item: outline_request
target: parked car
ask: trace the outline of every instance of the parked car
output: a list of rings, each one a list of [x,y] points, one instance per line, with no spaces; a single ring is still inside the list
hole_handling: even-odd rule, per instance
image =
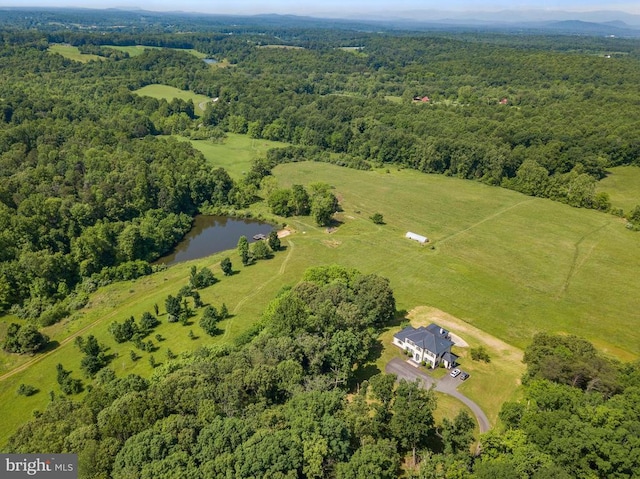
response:
[[[456,378],[457,376],[461,374],[461,372],[460,370],[456,368],[450,374],[451,377]]]
[[[464,381],[464,380],[468,379],[470,375],[466,372],[462,372],[460,375],[460,379]]]

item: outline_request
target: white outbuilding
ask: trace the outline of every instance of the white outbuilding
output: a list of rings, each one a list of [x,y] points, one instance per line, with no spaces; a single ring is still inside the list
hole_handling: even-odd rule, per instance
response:
[[[407,232],[405,236],[405,237],[409,239],[414,240],[422,244],[424,244],[428,242],[429,241],[427,237],[411,232]]]

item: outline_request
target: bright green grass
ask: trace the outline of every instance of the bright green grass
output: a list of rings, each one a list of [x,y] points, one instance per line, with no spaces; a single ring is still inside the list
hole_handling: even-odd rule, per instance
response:
[[[166,99],[168,102],[175,98],[181,99],[187,101],[193,101],[195,114],[201,116],[204,112],[207,103],[211,101],[212,99],[206,96],[189,91],[176,88],[171,86],[160,84],[151,84],[133,91],[133,93],[158,99]]]
[[[104,60],[104,57],[92,54],[85,54],[81,53],[77,47],[69,45],[57,44],[52,44],[48,50],[52,53],[56,53],[61,55],[66,58],[76,61],[80,62],[85,63],[91,60]]]
[[[625,230],[623,221],[606,214],[568,206],[468,181],[401,170],[363,172],[320,163],[295,163],[277,166],[273,173],[283,186],[321,181],[332,184],[344,211],[336,216],[343,223],[331,234],[313,224],[310,218],[289,218],[289,223],[297,232],[282,240],[288,249],[270,260],[242,269],[234,252],[230,255],[240,274],[222,279],[217,266],[222,254],[195,262],[199,265],[214,265],[220,282],[201,293],[204,300],[218,306],[224,301],[236,317],[222,325],[226,335],[210,339],[204,336],[197,325],[163,324],[157,331],[168,339],[154,355],[158,361],[166,362],[166,347],[177,353],[205,344],[216,344],[233,338],[259,317],[261,311],[283,285],[296,283],[308,266],[337,263],[389,277],[400,309],[408,311],[425,304],[446,312],[516,347],[523,348],[537,331],[563,332],[582,335],[604,350],[625,360],[636,358],[640,347],[640,298],[637,294],[640,265],[640,235]],[[186,284],[190,263],[186,263],[135,282],[112,285],[92,295],[91,303],[76,320],[49,328],[47,335],[60,342],[84,326],[96,323],[89,331],[120,355],[111,365],[120,375],[130,372],[149,374],[148,353],[135,364],[129,358],[130,344],[116,345],[107,332],[108,322],[151,311],[155,302],[164,310],[164,298]],[[33,409],[46,407],[49,390],[59,391],[54,376],[55,365],[60,361],[78,377],[80,356],[70,341],[28,369],[0,382],[1,445],[18,424],[28,419]],[[480,380],[464,386],[466,394],[479,401],[491,418],[496,416],[498,405],[477,396],[492,396],[478,387]],[[31,398],[20,398],[20,407],[15,407],[17,386],[22,382],[38,386],[42,392]],[[435,250],[403,238],[408,230],[430,237]],[[477,364],[472,371],[475,377],[496,375],[497,362],[485,371]],[[375,212],[383,213],[386,225],[376,226],[368,217]],[[200,338],[194,342],[187,337],[190,327]],[[516,379],[515,372],[508,374],[510,382]]]
[[[183,137],[176,137],[177,139],[188,141],[205,156],[211,166],[224,168],[230,175],[233,179],[240,179],[249,169],[253,160],[259,157],[263,157],[268,149],[287,146],[287,144],[273,141],[258,139],[253,139],[245,135],[228,133],[224,142],[219,144],[204,140],[188,140]]]
[[[621,166],[608,169],[609,175],[598,183],[597,188],[598,192],[602,191],[606,192],[610,195],[611,203],[614,208],[622,208],[625,213],[632,211],[638,205],[640,205],[640,167],[634,166]]]
[[[572,208],[549,200],[528,197],[511,191],[447,177],[421,174],[415,171],[361,172],[318,163],[298,163],[277,166],[275,173],[283,185],[323,181],[333,185],[345,211],[337,216],[345,223],[331,236],[305,218],[292,222],[298,229],[308,233],[295,235],[301,247],[310,246],[304,257],[306,264],[339,263],[389,277],[400,309],[411,309],[417,305],[431,305],[462,319],[513,345],[524,347],[536,331],[564,332],[582,335],[604,349],[625,358],[636,356],[640,348],[640,298],[636,293],[640,277],[640,236],[626,230],[622,221],[610,215],[589,210]],[[403,237],[407,230],[426,235],[432,240],[430,246],[422,246]],[[383,213],[387,225],[376,226],[367,218],[375,212]]]
[[[277,254],[274,258],[246,268],[242,267],[237,254],[230,254],[235,268],[240,273],[224,278],[218,266],[223,254],[174,266],[165,271],[133,281],[114,284],[101,289],[91,296],[91,301],[75,318],[49,328],[43,331],[62,345],[46,356],[22,357],[22,363],[33,359],[37,361],[26,369],[6,378],[0,378],[0,409],[3,419],[0,425],[0,447],[5,442],[18,425],[29,419],[34,409],[44,409],[49,399],[49,391],[60,393],[55,374],[56,364],[62,363],[66,370],[73,370],[73,377],[82,377],[80,366],[81,354],[72,342],[75,334],[81,331],[83,335],[92,334],[109,347],[108,353],[118,355],[109,366],[119,375],[134,373],[146,376],[150,374],[149,354],[136,349],[131,342],[117,344],[108,332],[108,325],[115,320],[121,322],[133,314],[138,320],[144,311],[153,312],[154,303],[159,304],[161,325],[148,337],[160,348],[152,354],[159,363],[166,363],[168,347],[175,354],[193,350],[200,346],[229,343],[258,318],[269,299],[273,298],[282,287],[290,281],[286,267],[289,252],[295,251],[290,249]],[[168,294],[176,294],[180,287],[188,283],[189,269],[192,264],[211,267],[220,281],[212,286],[200,291],[203,301],[219,309],[224,301],[233,317],[220,323],[223,334],[213,337],[206,335],[198,325],[198,316],[192,318],[193,324],[185,327],[179,323],[166,323],[164,301]],[[16,391],[21,383],[34,385],[41,391],[28,399],[17,395]],[[130,358],[130,349],[135,350],[141,358],[134,363]],[[166,339],[160,343],[156,341],[155,334],[160,334]],[[193,330],[197,340],[189,339],[189,330]],[[18,399],[21,407],[14,407]]]
[[[105,45],[106,47],[121,51],[128,53],[132,57],[138,56],[148,49],[160,49],[164,47],[149,46],[141,45],[127,46]],[[180,51],[184,51],[191,54],[200,59],[207,58],[208,55],[193,49],[175,49]]]

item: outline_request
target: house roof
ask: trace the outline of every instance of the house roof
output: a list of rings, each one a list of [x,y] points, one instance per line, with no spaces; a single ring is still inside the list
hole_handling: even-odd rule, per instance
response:
[[[402,341],[410,340],[418,346],[433,353],[438,356],[450,351],[450,348],[455,344],[448,338],[450,332],[433,323],[426,327],[415,328],[408,326],[393,336]]]
[[[442,359],[452,364],[456,363],[458,358],[460,358],[458,356],[450,352],[445,352],[442,357]]]

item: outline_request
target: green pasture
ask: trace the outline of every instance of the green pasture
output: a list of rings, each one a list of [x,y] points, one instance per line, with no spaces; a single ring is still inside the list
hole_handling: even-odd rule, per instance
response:
[[[249,327],[260,315],[266,303],[290,280],[286,266],[290,254],[295,250],[291,248],[277,254],[274,258],[245,268],[235,253],[214,255],[205,259],[179,264],[166,270],[138,280],[119,283],[102,288],[92,296],[89,304],[74,317],[44,330],[59,347],[34,357],[22,357],[22,363],[33,361],[26,369],[8,377],[3,377],[7,369],[0,370],[0,410],[4,416],[0,428],[0,445],[4,444],[16,427],[28,419],[36,409],[44,409],[49,399],[49,390],[61,395],[56,379],[55,365],[62,363],[65,369],[74,371],[72,377],[81,378],[87,383],[80,369],[81,354],[73,341],[78,334],[85,335],[92,334],[109,347],[108,354],[115,356],[109,366],[119,375],[134,373],[148,377],[152,370],[148,358],[152,354],[158,363],[167,363],[167,348],[176,354],[194,350],[200,346],[228,343]],[[200,291],[203,302],[219,309],[224,301],[233,317],[220,322],[221,334],[214,337],[207,336],[198,325],[200,312],[191,319],[192,324],[185,326],[179,323],[168,323],[163,301],[170,294],[175,296],[180,288],[188,283],[189,269],[194,264],[199,267],[206,266],[213,270],[220,282]],[[112,321],[121,322],[132,315],[139,319],[144,311],[152,312],[156,302],[159,306],[161,323],[149,337],[158,349],[152,353],[140,351],[130,342],[118,344],[107,330]],[[220,260],[226,255],[231,256],[236,274],[224,278],[219,267]],[[16,391],[21,383],[36,386],[40,392],[31,397],[18,396]],[[130,350],[135,350],[140,358],[135,362],[130,359]],[[161,334],[165,339],[158,343],[155,334]],[[197,339],[188,338],[191,329]],[[20,401],[21,407],[15,407],[16,401]],[[0,356],[10,356],[3,352]]]
[[[608,193],[611,201],[612,207],[617,208],[622,208],[625,214],[633,210],[635,206],[640,205],[640,167],[634,166],[620,166],[618,167],[609,168],[607,177],[597,183],[597,192],[602,191]]]
[[[104,57],[92,54],[85,54],[81,53],[77,47],[69,45],[59,44],[51,44],[48,50],[49,52],[59,54],[66,58],[71,60],[80,62],[85,63],[92,60],[104,60]]]
[[[168,102],[175,98],[181,99],[187,101],[193,101],[195,114],[201,116],[204,112],[207,103],[213,100],[209,97],[186,90],[181,90],[171,86],[160,84],[151,84],[133,91],[133,93],[158,99],[166,99]]]
[[[529,197],[507,190],[467,181],[404,170],[363,172],[317,163],[297,163],[278,166],[274,172],[282,185],[323,181],[333,185],[344,211],[337,215],[340,225],[336,232],[329,234],[306,218],[296,218],[290,222],[298,231],[296,238],[302,248],[308,246],[309,250],[299,257],[309,264],[337,263],[389,277],[400,309],[411,309],[418,305],[429,305],[447,312],[511,344],[523,348],[537,330],[582,335],[606,351],[626,359],[635,357],[640,349],[640,299],[636,293],[640,266],[640,236],[624,229],[624,221],[605,213],[573,208],[549,200]],[[403,237],[408,230],[430,237],[431,242],[424,246]],[[375,212],[383,213],[386,224],[378,227],[368,217]]]
[[[220,282],[201,292],[204,301],[219,307],[224,301],[235,316],[221,324],[224,334],[213,338],[206,337],[197,325],[166,324],[166,316],[161,315],[162,325],[156,330],[167,339],[160,343],[150,336],[159,348],[153,355],[158,362],[166,362],[166,348],[177,354],[205,344],[220,344],[232,339],[254,322],[279,289],[295,283],[309,266],[336,263],[388,277],[395,292],[398,309],[409,312],[424,304],[456,318],[461,329],[465,324],[522,350],[538,330],[584,336],[608,354],[624,360],[636,359],[640,348],[640,298],[637,294],[640,266],[640,236],[625,229],[624,220],[599,212],[576,208],[469,181],[397,169],[363,172],[321,163],[308,163],[278,165],[272,172],[282,187],[321,181],[331,184],[343,210],[336,214],[336,230],[317,227],[309,217],[288,218],[293,233],[281,241],[286,248],[272,259],[244,268],[233,251],[230,255],[238,274],[222,278],[218,265],[223,254],[176,266],[137,281],[111,285],[92,295],[90,304],[73,319],[45,331],[62,345],[24,370],[0,380],[0,444],[4,443],[16,426],[30,417],[33,410],[45,408],[50,390],[60,392],[55,380],[55,365],[60,362],[80,378],[80,356],[72,341],[74,333],[93,334],[117,356],[110,366],[119,374],[150,372],[149,353],[137,352],[142,358],[134,363],[129,356],[130,344],[117,345],[106,331],[110,322],[152,311],[155,302],[164,313],[164,298],[186,284],[191,264],[212,266]],[[522,364],[502,356],[498,347],[490,365],[473,364],[462,354],[473,380],[460,387],[495,419],[502,399],[514,396]],[[236,142],[238,156],[251,145],[252,139],[231,136],[220,148],[220,157]],[[16,396],[16,390],[21,383],[33,384],[42,391],[29,399]],[[431,242],[424,246],[403,237],[408,230],[429,237]],[[386,358],[398,353],[390,346],[385,348],[370,371],[382,368]],[[368,218],[375,212],[383,213],[385,225],[376,225]],[[491,341],[469,334],[469,344],[483,344]],[[386,345],[393,332],[390,328],[382,337]],[[188,338],[189,328],[199,337],[194,340]],[[266,211],[265,204],[258,204],[254,211]]]
[[[109,45],[103,45],[106,47],[128,53],[132,57],[138,56],[142,54],[145,50],[150,49],[161,49],[165,47],[150,46],[142,45],[125,46]],[[175,49],[177,50],[186,52],[191,54],[200,59],[207,58],[207,54],[205,54],[193,49]]]
[[[241,178],[249,169],[253,160],[259,157],[264,157],[268,149],[287,146],[286,144],[262,139],[254,139],[244,135],[229,133],[222,143],[215,143],[205,140],[189,140],[183,137],[175,137],[181,140],[190,141],[193,147],[200,151],[205,157],[212,167],[222,167],[236,180]]]

